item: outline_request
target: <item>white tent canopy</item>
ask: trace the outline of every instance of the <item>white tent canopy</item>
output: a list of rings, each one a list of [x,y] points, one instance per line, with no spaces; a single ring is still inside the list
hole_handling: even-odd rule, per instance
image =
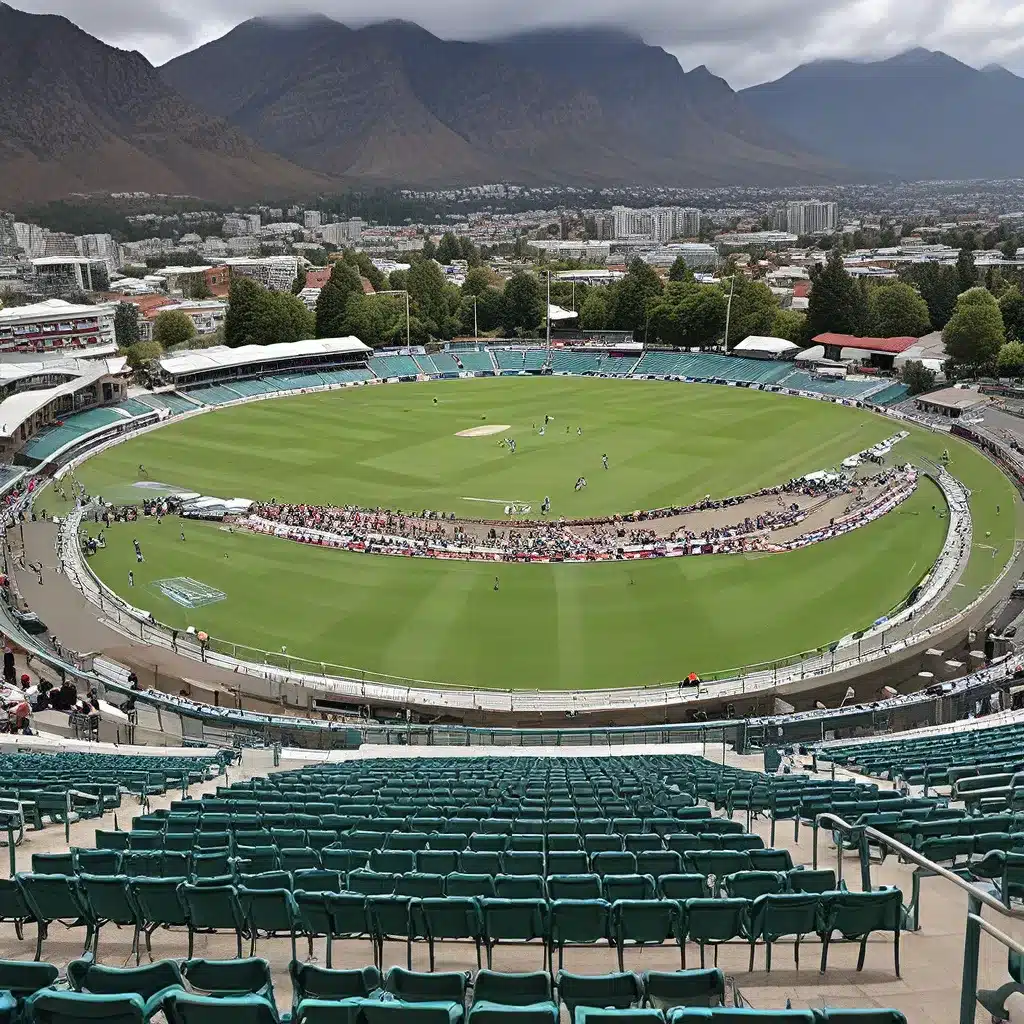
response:
[[[787,340],[775,337],[757,336],[752,335],[732,347],[731,351],[735,353],[754,352],[771,354],[777,357],[786,358],[799,350],[799,346]]]
[[[566,309],[554,304],[548,304],[548,319],[551,321],[558,321],[576,318],[579,314],[575,311]]]

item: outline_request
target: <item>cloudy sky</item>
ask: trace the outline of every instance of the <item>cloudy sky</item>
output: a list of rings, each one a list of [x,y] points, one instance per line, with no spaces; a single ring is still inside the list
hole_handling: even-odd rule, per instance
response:
[[[444,38],[476,39],[531,27],[595,24],[621,26],[674,53],[687,70],[702,63],[738,88],[778,77],[799,63],[819,58],[888,56],[914,46],[941,49],[977,67],[996,62],[1024,73],[1024,5],[1017,0],[787,0],[716,0],[711,5],[689,0],[518,0],[380,0],[373,5],[373,20],[398,17],[412,20]],[[141,51],[156,64],[219,36],[250,16],[322,12],[352,25],[367,21],[365,0],[95,0],[10,0],[13,6],[36,13],[61,13],[110,44]]]

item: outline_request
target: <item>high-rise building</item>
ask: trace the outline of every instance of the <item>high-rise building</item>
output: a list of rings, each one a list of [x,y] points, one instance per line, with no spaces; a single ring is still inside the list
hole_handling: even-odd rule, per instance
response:
[[[42,257],[44,251],[46,230],[39,225],[20,222],[14,222],[14,229],[16,241],[20,249],[24,251],[27,257],[32,258]]]
[[[692,208],[670,207],[656,207],[639,209],[617,206],[612,209],[615,239],[648,238],[655,241],[665,242],[675,237],[697,237],[700,229],[700,211]]]
[[[322,215],[320,211],[316,210],[305,210],[303,215],[304,221],[304,227],[308,230],[314,230],[319,229],[322,223]]]
[[[823,202],[816,200],[803,200],[789,203],[786,208],[786,228],[789,233],[803,235],[832,232],[838,227],[838,204],[834,202]]]
[[[348,242],[354,242],[360,240],[364,226],[363,220],[359,217],[324,225],[320,229],[320,234],[324,241],[334,245],[342,245]]]
[[[108,234],[89,234],[76,237],[76,244],[80,255],[103,261],[106,265],[109,273],[121,267],[122,258],[119,244]]]
[[[694,208],[687,208],[675,207],[674,212],[674,237],[696,237],[700,234],[701,220],[701,210]]]

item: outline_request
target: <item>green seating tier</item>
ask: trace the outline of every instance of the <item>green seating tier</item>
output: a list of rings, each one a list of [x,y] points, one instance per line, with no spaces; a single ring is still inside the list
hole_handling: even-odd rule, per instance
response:
[[[385,379],[400,377],[414,377],[420,375],[421,371],[413,357],[404,355],[376,355],[371,358],[368,364],[370,369],[378,378]]]

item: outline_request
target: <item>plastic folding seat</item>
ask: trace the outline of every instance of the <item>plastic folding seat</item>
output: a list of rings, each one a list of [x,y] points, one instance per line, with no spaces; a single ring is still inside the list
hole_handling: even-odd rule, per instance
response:
[[[36,992],[52,987],[57,981],[61,970],[55,965],[36,961],[0,960],[0,992],[9,993],[13,1002],[13,1020],[22,1020],[25,1000]],[[10,1020],[9,1012],[6,1016]]]
[[[603,833],[605,834],[585,834],[583,839],[585,852],[590,856],[600,852],[619,852],[623,850],[623,840],[621,835]]]
[[[265,959],[253,957],[228,960],[199,958],[190,958],[181,963],[182,974],[191,990],[201,995],[221,998],[240,995],[254,995],[276,1006],[270,967]]]
[[[711,899],[691,899],[686,901],[684,907],[684,923],[686,939],[698,943],[700,949],[701,967],[705,967],[705,945],[713,945],[717,967],[718,945],[744,935],[750,904],[748,900],[719,897]]]
[[[576,851],[561,851],[549,852],[546,857],[547,875],[561,875],[584,874],[589,873],[589,860],[586,854],[581,850]]]
[[[417,972],[396,966],[389,969],[384,979],[384,991],[394,997],[396,1001],[409,1005],[422,1004],[453,1003],[460,1007],[464,1006],[469,977],[467,972]]]
[[[365,819],[363,823],[362,828],[369,831],[386,834],[397,831],[405,831],[405,819],[391,816],[382,816],[378,817]]]
[[[201,886],[186,883],[181,886],[181,897],[186,909],[189,940],[188,957],[192,959],[195,931],[207,929],[234,931],[238,957],[242,957],[242,933],[245,927],[245,919],[238,901],[235,888],[229,885]]]
[[[307,831],[306,835],[308,847],[320,851],[337,843],[338,835],[336,831],[325,829],[313,829]]]
[[[136,831],[134,828],[129,834],[129,850],[158,850],[164,847],[164,837],[163,833],[158,831],[144,830]]]
[[[227,832],[202,832],[194,835],[194,847],[201,851],[213,851],[226,850],[230,849],[232,842],[232,835]]]
[[[501,854],[491,851],[486,852],[480,851],[464,851],[460,856],[460,872],[471,874],[485,874],[496,875],[502,873]]]
[[[612,819],[611,827],[612,831],[624,836],[640,834],[643,824],[642,818],[637,817],[626,816],[624,817],[616,817]]]
[[[191,874],[196,878],[207,878],[231,875],[233,870],[230,856],[225,852],[204,852],[193,854],[191,858]]]
[[[762,895],[785,892],[788,886],[787,876],[781,873],[761,871],[741,871],[724,877],[721,881],[722,891],[728,896],[753,900]]]
[[[189,852],[194,848],[199,847],[196,840],[197,834],[172,833],[165,836],[162,846],[163,850],[177,852]]]
[[[93,875],[115,875],[120,873],[121,861],[121,855],[115,850],[81,849],[75,851],[76,866],[79,873],[85,873]]]
[[[816,893],[775,893],[758,896],[750,906],[747,933],[750,943],[750,961],[749,970],[753,971],[755,944],[758,940],[765,942],[766,972],[771,970],[772,943],[785,936],[795,936],[794,955],[795,966],[799,971],[799,948],[802,935],[813,934],[817,930],[820,913],[821,895]]]
[[[753,849],[747,852],[752,870],[757,870],[789,872],[794,868],[791,852],[786,849]]]
[[[498,898],[507,899],[544,899],[548,897],[544,878],[539,875],[497,875],[495,879],[495,891]]]
[[[300,927],[307,936],[311,949],[313,937],[323,935],[326,939],[326,964],[330,968],[332,960],[332,943],[334,938],[345,939],[370,938],[370,923],[367,911],[367,897],[349,892],[334,893],[328,892],[313,893],[297,890],[294,894],[299,914]]]
[[[485,898],[479,900],[484,924],[484,938],[489,970],[493,967],[493,949],[503,940],[526,942],[539,939],[546,945],[549,935],[548,903],[544,900],[512,900]]]
[[[313,848],[281,848],[280,854],[281,866],[283,870],[292,871],[312,869],[321,867],[321,854]]]
[[[296,959],[295,937],[297,928],[300,924],[298,908],[290,888],[261,888],[257,889],[239,886],[236,891],[237,899],[250,939],[250,957],[255,955],[257,936],[261,930],[271,935],[281,933],[291,936],[292,960]]]
[[[728,851],[703,851],[694,852],[684,855],[684,865],[688,871],[701,874],[706,877],[712,875],[719,879],[726,875],[751,869],[749,856],[746,852]]]
[[[602,876],[606,874],[635,874],[637,869],[636,857],[633,853],[609,851],[592,853],[591,858],[591,868],[592,872]]]
[[[254,995],[215,997],[196,995],[182,990],[168,995],[165,1001],[165,1008],[168,1024],[218,1024],[227,1018],[234,1024],[278,1024],[279,1018],[276,1008],[264,998]]]
[[[764,849],[764,841],[759,835],[739,833],[737,834],[726,834],[719,837],[722,850],[748,851]]]
[[[384,837],[378,832],[357,830],[346,833],[339,833],[338,841],[339,846],[346,849],[364,851],[368,853],[383,848]]]
[[[91,956],[69,963],[66,970],[68,982],[74,991],[98,995],[115,995],[138,994],[150,1008],[158,1009],[170,990],[183,987],[184,982],[178,964],[172,960],[162,960],[142,967],[128,968],[111,967],[97,964]]]
[[[701,850],[702,846],[699,838],[694,834],[684,832],[666,835],[664,838],[666,848],[679,854],[684,856],[688,853]]]
[[[548,833],[546,841],[547,854],[567,852],[584,852],[582,837],[573,831],[572,833]]]
[[[444,831],[446,827],[446,818],[420,815],[415,815],[409,818],[408,825],[410,831],[431,835]]]
[[[511,875],[545,875],[545,862],[543,853],[537,852],[524,852],[508,850],[501,855],[502,874]]]
[[[74,876],[77,871],[74,853],[70,851],[65,853],[33,853],[31,860],[33,873]]]
[[[480,832],[475,832],[469,836],[468,850],[475,852],[490,852],[499,853],[505,851],[509,843],[509,837],[506,833],[494,834],[488,834]]]
[[[139,994],[113,995],[94,995],[83,993],[45,989],[29,997],[25,1003],[25,1017],[37,1024],[86,1024],[93,1021],[102,1021],[106,1024],[145,1024],[160,1007],[153,1007],[147,1016],[147,1006]]]
[[[419,851],[416,855],[416,871],[445,875],[457,870],[459,857],[457,851],[439,850],[427,850]]]
[[[656,900],[658,896],[655,880],[651,876],[636,874],[626,875],[605,875],[602,879],[602,897],[611,904],[618,900]]]
[[[659,836],[649,833],[631,833],[623,835],[624,848],[628,851],[638,855],[645,852],[664,850],[664,844]]]
[[[608,939],[610,934],[609,921],[610,906],[604,899],[598,900],[555,900],[550,903],[550,948],[552,958],[557,948],[559,971],[562,967],[565,944],[592,943]]]
[[[372,871],[397,874],[415,871],[415,855],[412,851],[396,850],[376,850],[371,852],[369,866]]]
[[[714,1007],[725,1006],[725,977],[722,971],[716,968],[700,970],[687,970],[675,972],[647,971],[642,974],[645,1004],[666,1012],[677,1007]]]
[[[682,873],[682,857],[677,852],[662,849],[654,851],[648,851],[637,854],[637,872],[643,874],[648,874],[657,879],[662,875],[677,874]]]
[[[672,940],[680,946],[681,964],[685,968],[685,946],[682,940],[682,910],[679,903],[673,900],[645,899],[636,900],[625,899],[612,902],[610,920],[610,933],[616,945],[619,968],[623,970],[623,955],[626,941],[638,946],[651,944],[660,945]]]
[[[111,876],[83,874],[78,877],[78,885],[88,911],[88,919],[93,932],[93,954],[97,956],[101,927],[107,923],[133,928],[132,950],[138,964],[139,956],[138,938],[144,923],[142,913],[130,888],[130,881],[127,876]]]
[[[520,833],[509,836],[508,852],[522,852],[543,854],[545,847],[545,835],[538,833]]]
[[[255,829],[243,830],[239,829],[234,832],[234,844],[238,847],[259,847],[274,846],[270,830],[268,829]]]
[[[411,872],[397,877],[395,888],[395,895],[420,898],[429,897],[443,897],[445,892],[445,876],[435,873]]]
[[[846,939],[860,939],[857,971],[863,970],[867,939],[872,931],[891,931],[894,937],[894,964],[896,976],[900,977],[899,951],[900,935],[903,919],[902,893],[899,889],[890,888],[867,892],[837,892],[822,894],[820,898],[819,923],[818,932],[822,939],[822,954],[820,970],[825,972],[831,936],[836,930]]]
[[[835,869],[812,869],[794,868],[787,873],[788,887],[791,891],[798,892],[824,893],[834,891],[840,888],[845,888],[845,881],[841,886],[837,884]]]
[[[324,868],[334,870],[346,874],[351,871],[363,869],[367,866],[369,859],[369,852],[346,849],[341,849],[328,847],[321,851],[321,861]]]
[[[35,959],[40,960],[43,941],[47,937],[48,926],[55,921],[73,922],[86,928],[84,949],[88,949],[93,939],[93,930],[87,905],[74,877],[57,874],[43,874],[22,873],[15,877],[32,916],[39,923]]]
[[[603,817],[596,818],[580,818],[578,825],[579,834],[584,836],[584,841],[588,835],[601,835],[609,833],[611,829],[611,819]]]
[[[458,853],[468,848],[469,841],[469,834],[454,832],[435,832],[430,835],[428,849],[432,851],[449,851]]]
[[[293,961],[288,965],[292,988],[292,1019],[300,1018],[299,1007],[306,999],[323,1002],[333,1008],[332,1016],[326,1019],[339,1020],[340,1005],[351,1005],[357,1000],[378,997],[381,991],[382,979],[377,967],[368,967],[346,970],[324,968],[313,964]]]
[[[639,1006],[643,993],[641,980],[635,973],[628,972],[600,975],[578,975],[560,969],[555,980],[560,1001],[566,1005],[570,1021],[575,1021],[577,1007],[597,1007],[626,1010]]]
[[[122,831],[106,831],[97,829],[95,833],[95,845],[97,849],[124,851],[128,849],[128,842],[130,833]]]
[[[905,1015],[898,1010],[889,1008],[863,1009],[821,1008],[813,1010],[815,1024],[907,1024]]]
[[[181,897],[180,890],[185,878],[157,878],[135,877],[130,879],[130,886],[133,897],[138,907],[143,921],[142,930],[146,942],[147,952],[152,960],[151,936],[158,927],[187,926],[188,920],[187,909]]]
[[[458,872],[452,872],[447,875],[445,881],[445,892],[450,897],[495,897],[496,894],[494,876],[487,874],[474,874]]]
[[[473,990],[473,998],[467,1024],[558,1024],[559,1016],[558,1005],[553,1001],[551,977],[546,972],[512,973],[495,972],[484,969],[477,973]]]
[[[421,900],[418,909],[428,942],[430,971],[435,969],[435,941],[447,939],[469,939],[475,943],[478,969],[481,965],[481,944],[484,937],[482,912],[476,899],[469,897],[450,897],[444,898],[426,898]]]
[[[235,852],[239,870],[249,874],[254,874],[277,870],[281,866],[277,847],[269,846],[262,847],[236,847]]]
[[[370,936],[374,946],[374,962],[381,967],[383,963],[383,950],[384,942],[390,940],[403,940],[406,945],[406,955],[407,965],[411,970],[412,952],[412,941],[417,935],[418,930],[414,918],[414,905],[418,902],[412,897],[391,894],[385,895],[368,896],[366,902],[367,912],[370,928]]]

